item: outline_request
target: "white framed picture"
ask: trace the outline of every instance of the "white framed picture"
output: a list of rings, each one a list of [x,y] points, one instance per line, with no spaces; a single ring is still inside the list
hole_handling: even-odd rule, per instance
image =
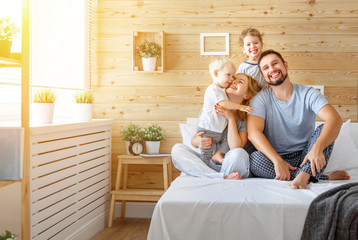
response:
[[[200,54],[203,55],[229,55],[229,33],[201,33],[200,36]],[[205,38],[209,38],[211,37],[225,37],[225,51],[205,51]]]

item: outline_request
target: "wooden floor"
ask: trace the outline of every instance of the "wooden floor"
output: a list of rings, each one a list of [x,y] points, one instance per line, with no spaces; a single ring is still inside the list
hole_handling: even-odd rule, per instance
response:
[[[147,218],[146,219],[142,218],[126,218],[122,219],[118,218],[113,222],[113,226],[110,228],[107,227],[90,240],[146,240],[150,224],[151,219]]]

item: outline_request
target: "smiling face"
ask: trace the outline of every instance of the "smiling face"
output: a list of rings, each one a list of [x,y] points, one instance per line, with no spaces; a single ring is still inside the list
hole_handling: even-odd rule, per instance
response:
[[[262,51],[263,45],[259,38],[260,37],[248,35],[244,38],[242,50],[249,58],[249,61],[257,62],[257,60]]]
[[[234,81],[232,82],[226,90],[227,94],[230,95],[235,95],[236,97],[245,98],[247,97],[248,87],[248,77],[242,74],[236,74],[235,77]]]
[[[232,82],[234,78],[235,72],[236,69],[234,68],[229,64],[225,64],[220,70],[215,70],[215,85],[216,83],[219,87],[224,88],[228,87]]]
[[[287,70],[288,68],[287,62],[282,62],[282,61],[277,55],[272,53],[265,56],[261,59],[260,64],[259,66],[264,77],[267,83],[273,86],[277,86],[282,84],[287,78],[288,74]]]

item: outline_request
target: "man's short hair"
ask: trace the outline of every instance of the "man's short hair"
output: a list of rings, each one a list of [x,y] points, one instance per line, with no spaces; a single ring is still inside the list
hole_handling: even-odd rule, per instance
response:
[[[280,53],[271,49],[270,49],[268,50],[267,50],[261,53],[258,59],[258,65],[261,72],[261,70],[260,63],[262,59],[266,56],[270,54],[274,54],[280,58],[283,64],[284,62],[285,64],[285,61]]]

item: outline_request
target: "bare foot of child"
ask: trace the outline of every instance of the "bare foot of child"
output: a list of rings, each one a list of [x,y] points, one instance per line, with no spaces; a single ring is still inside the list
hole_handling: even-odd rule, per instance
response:
[[[290,187],[294,189],[306,189],[307,187],[308,182],[310,177],[310,175],[304,172],[300,172],[289,184]]]
[[[236,173],[232,173],[224,177],[224,179],[240,180],[242,180],[242,179],[239,173],[235,172]]]
[[[349,180],[350,178],[349,174],[345,171],[336,171],[330,174],[328,174],[328,179],[331,180]]]
[[[222,164],[224,159],[221,153],[220,152],[216,152],[212,157],[212,161],[217,163]]]

